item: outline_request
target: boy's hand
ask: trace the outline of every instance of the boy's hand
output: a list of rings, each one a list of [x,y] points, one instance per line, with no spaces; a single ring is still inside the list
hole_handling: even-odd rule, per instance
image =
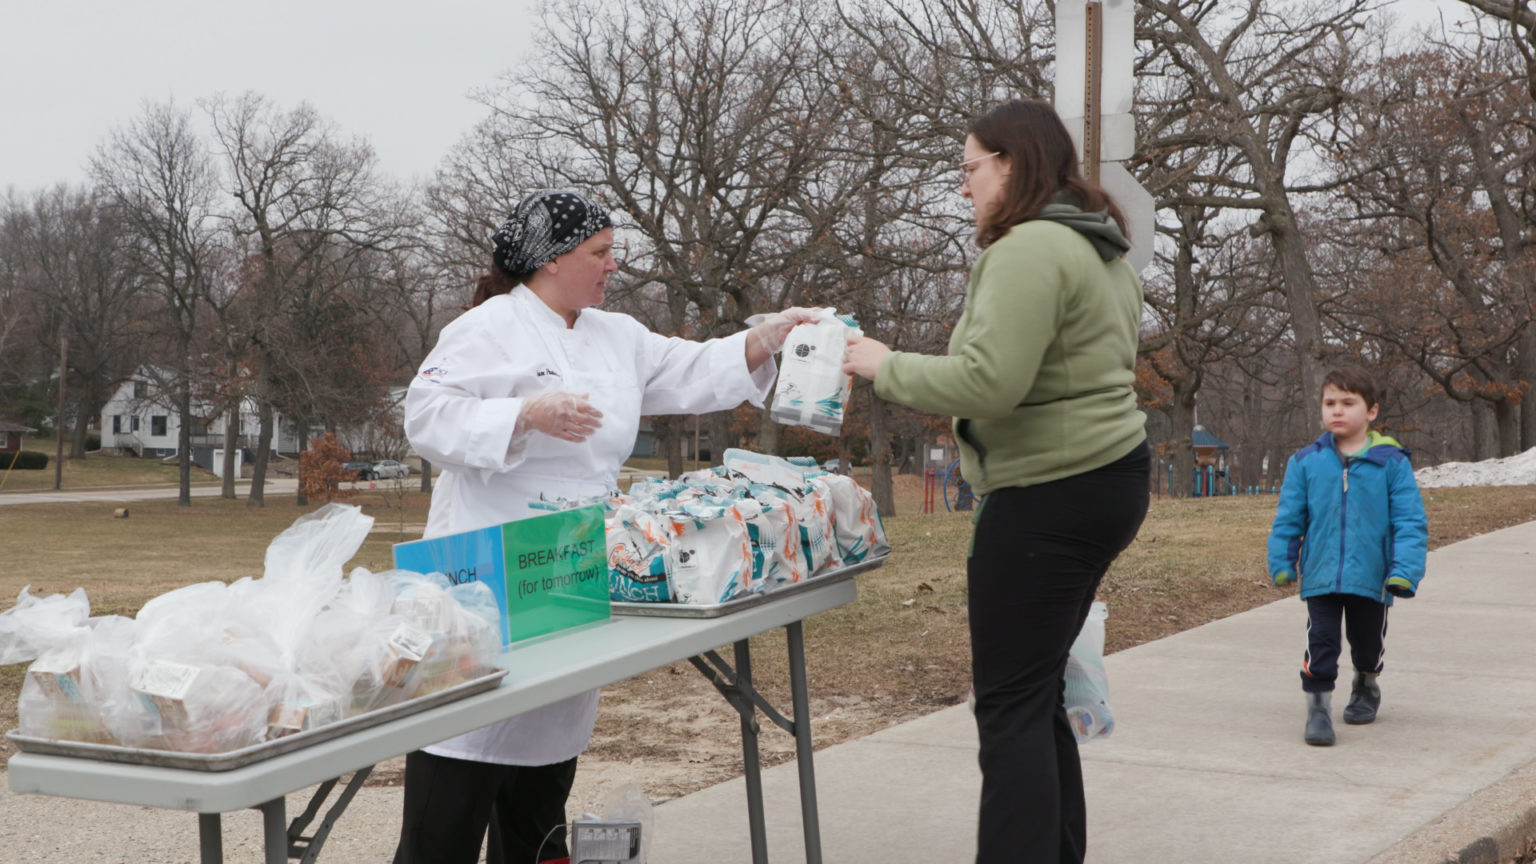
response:
[[[1411,582],[1406,578],[1399,576],[1389,577],[1386,583],[1386,590],[1395,597],[1405,598],[1411,598],[1415,596],[1415,591]]]
[[[1290,584],[1294,579],[1294,575],[1289,571],[1279,571],[1271,576],[1273,584],[1278,587],[1284,587]]]

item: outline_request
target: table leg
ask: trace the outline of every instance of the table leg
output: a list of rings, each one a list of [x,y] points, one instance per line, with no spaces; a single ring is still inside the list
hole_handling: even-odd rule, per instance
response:
[[[746,788],[753,864],[767,864],[768,860],[763,798],[755,713],[755,706],[748,700],[743,699],[747,710],[741,717],[744,766],[744,779]],[[748,640],[741,640],[734,644],[735,667],[738,678],[747,685],[751,684],[751,664]]]
[[[786,626],[793,707],[793,718],[807,864],[822,864],[819,828],[819,818],[815,784],[811,723],[805,665],[802,622],[796,621]]]
[[[217,813],[198,813],[200,864],[223,864],[221,814]]]
[[[280,797],[262,804],[259,808],[262,814],[265,856],[265,864],[289,864],[289,849],[287,825],[285,810],[285,799]]]

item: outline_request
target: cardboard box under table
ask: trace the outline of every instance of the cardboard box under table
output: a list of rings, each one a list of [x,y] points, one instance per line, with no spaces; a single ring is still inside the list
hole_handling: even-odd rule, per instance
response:
[[[507,674],[496,688],[228,770],[204,770],[106,761],[85,756],[20,752],[9,759],[7,778],[12,791],[193,811],[198,813],[201,864],[222,864],[222,813],[249,808],[262,810],[265,864],[285,864],[291,857],[314,861],[329,831],[374,764],[486,725],[687,658],[706,673],[741,715],[749,823],[754,864],[768,861],[756,735],[758,710],[794,735],[801,788],[801,810],[808,864],[821,862],[802,629],[803,618],[856,600],[854,573],[883,565],[883,557],[817,577],[804,587],[711,618],[619,614],[589,626],[570,628],[508,645],[495,661]],[[785,719],[753,689],[747,638],[778,627],[786,628],[793,718]],[[288,825],[285,795],[321,784],[304,813]],[[339,780],[352,775],[312,836],[301,836]],[[716,654],[716,647],[734,645],[735,669]]]

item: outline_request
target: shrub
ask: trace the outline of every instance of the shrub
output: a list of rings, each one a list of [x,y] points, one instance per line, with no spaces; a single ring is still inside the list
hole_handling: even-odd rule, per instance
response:
[[[0,452],[0,470],[11,468],[13,460],[15,470],[39,470],[47,467],[49,459],[46,453],[25,450],[17,452]]]
[[[96,433],[88,433],[85,440],[85,450],[93,452],[101,449],[101,436]]]

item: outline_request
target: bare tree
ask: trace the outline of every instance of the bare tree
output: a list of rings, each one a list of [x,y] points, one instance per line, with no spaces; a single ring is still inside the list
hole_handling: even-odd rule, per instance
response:
[[[157,317],[170,344],[171,391],[178,416],[179,506],[191,506],[192,433],[201,424],[193,409],[193,391],[202,366],[194,347],[199,342],[208,286],[206,272],[217,241],[212,202],[217,180],[209,153],[192,128],[189,112],[167,103],[145,105],[140,116],[110,133],[91,160],[91,174],[114,203],[130,239],[125,246],[127,263],[147,288],[159,296],[164,315]]]
[[[1339,301],[1344,327],[1384,343],[1414,364],[1452,399],[1470,404],[1479,458],[1517,453],[1532,432],[1520,416],[1532,380],[1527,372],[1533,307],[1536,303],[1536,228],[1526,215],[1536,174],[1536,111],[1525,88],[1519,55],[1508,41],[1477,38],[1456,46],[1437,46],[1385,59],[1364,82],[1339,139],[1340,170],[1356,179],[1344,188],[1355,217],[1349,235],[1359,258],[1372,263]]]
[[[87,428],[99,414],[113,387],[128,377],[139,354],[131,347],[141,339],[139,297],[141,283],[122,263],[128,247],[119,215],[111,204],[93,191],[60,185],[31,196],[29,200],[9,199],[4,218],[18,286],[32,296],[30,304],[36,310],[35,349],[41,357],[57,357],[61,338],[68,340],[69,400],[73,413],[70,458],[84,458]],[[58,424],[70,423],[70,417],[58,416]],[[40,368],[54,366],[50,360]]]
[[[336,396],[339,390],[325,386],[336,359],[316,350],[328,336],[313,329],[319,320],[337,321],[336,291],[352,282],[356,255],[392,245],[402,224],[399,206],[373,177],[374,154],[365,142],[345,140],[307,104],[283,112],[259,95],[247,94],[236,99],[214,98],[206,106],[239,210],[230,227],[255,262],[256,284],[252,337],[255,348],[255,382],[261,422],[248,505],[263,506],[265,480],[274,432],[273,409],[280,404],[287,409],[303,445],[311,422],[327,413],[326,396]]]
[[[1149,100],[1139,99],[1145,113],[1161,118],[1144,133],[1140,149],[1148,152],[1220,145],[1241,155],[1241,163],[1229,175],[1205,177],[1219,192],[1164,199],[1163,204],[1187,204],[1255,212],[1250,231],[1271,243],[1281,272],[1303,393],[1317,392],[1328,351],[1318,310],[1319,286],[1307,256],[1308,240],[1298,216],[1296,196],[1325,191],[1327,186],[1307,178],[1304,164],[1309,136],[1321,128],[1326,135],[1329,117],[1341,107],[1357,63],[1357,47],[1372,0],[1333,0],[1327,3],[1275,2],[1214,3],[1209,0],[1147,0],[1140,35],[1150,40],[1154,53],[1142,64],[1143,72],[1175,84]]]

